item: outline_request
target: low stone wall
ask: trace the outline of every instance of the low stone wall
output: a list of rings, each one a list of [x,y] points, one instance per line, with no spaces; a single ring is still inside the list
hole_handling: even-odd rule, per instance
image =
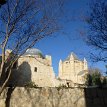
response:
[[[8,88],[4,91],[0,97],[0,107],[107,107],[107,88],[85,88],[87,89],[79,88],[22,88],[16,87],[18,88]]]

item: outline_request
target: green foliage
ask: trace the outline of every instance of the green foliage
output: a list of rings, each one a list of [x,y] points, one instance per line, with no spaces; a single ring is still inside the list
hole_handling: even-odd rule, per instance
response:
[[[102,84],[101,78],[102,76],[100,72],[100,70],[96,69],[90,69],[89,74],[87,74],[86,81],[86,85],[89,86],[101,86]]]
[[[31,81],[27,83],[24,85],[26,88],[37,88],[39,86],[35,84],[35,83]]]
[[[107,77],[102,77],[100,73],[96,72],[95,72],[91,74],[88,74],[86,78],[86,82],[85,85],[88,86],[106,86],[107,84]]]
[[[91,86],[92,84],[92,76],[89,74],[87,74],[86,81],[86,83],[84,83],[88,86]]]
[[[69,88],[65,85],[63,83],[61,86],[61,84],[57,87],[56,87],[58,91],[61,89],[65,88]]]
[[[102,81],[103,86],[104,85],[107,85],[107,78],[105,76]]]
[[[101,74],[98,72],[96,72],[91,75],[92,79],[92,85],[95,86],[96,85],[100,86],[101,84]]]

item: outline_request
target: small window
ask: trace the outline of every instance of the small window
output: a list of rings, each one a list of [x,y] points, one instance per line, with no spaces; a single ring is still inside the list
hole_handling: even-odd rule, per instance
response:
[[[70,63],[68,62],[67,60],[66,64]]]
[[[70,83],[68,81],[67,83],[67,87],[70,87]]]
[[[78,61],[76,60],[73,62],[78,63]]]
[[[35,67],[34,70],[34,72],[37,72],[37,67]]]

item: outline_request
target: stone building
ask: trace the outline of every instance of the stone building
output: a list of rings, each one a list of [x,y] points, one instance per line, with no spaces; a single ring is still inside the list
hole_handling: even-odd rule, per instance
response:
[[[19,58],[18,62],[18,66],[19,70],[17,70],[21,73],[20,80],[19,79],[18,83],[23,85],[24,84],[25,84],[30,81],[34,82],[34,83],[40,87],[48,86],[49,87],[53,87],[55,86],[54,82],[55,80],[55,76],[52,65],[52,61],[51,56],[48,55],[44,56],[40,50],[36,49],[28,49],[24,55]]]
[[[85,82],[85,78],[84,78],[88,71],[88,66],[85,57],[83,61],[79,60],[75,54],[73,53],[70,54],[64,61],[60,60],[59,65],[59,72],[58,77],[55,77],[55,73],[54,73],[52,65],[52,61],[51,56],[48,55],[44,56],[40,50],[33,48],[29,49],[28,49],[23,56],[20,57],[15,65],[14,69],[11,71],[13,71],[10,79],[9,84],[10,86],[16,84],[18,86],[23,86],[31,82],[32,82],[39,87],[56,87],[64,85],[69,86],[70,83],[70,86],[74,86],[74,84],[84,84]],[[10,52],[12,51],[8,50],[6,52],[6,57],[8,58]]]
[[[75,54],[73,53],[72,53],[66,58],[68,59],[63,60],[65,61],[60,60],[59,65],[59,73],[58,77],[63,80],[70,81],[73,83],[80,84],[84,84],[85,80],[85,75],[87,74],[88,70],[88,66],[87,62],[85,58],[84,59],[83,61],[79,60]]]

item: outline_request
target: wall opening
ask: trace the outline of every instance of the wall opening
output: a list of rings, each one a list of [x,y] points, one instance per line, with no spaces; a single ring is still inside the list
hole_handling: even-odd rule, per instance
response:
[[[35,67],[34,70],[34,72],[37,72],[37,67]]]

